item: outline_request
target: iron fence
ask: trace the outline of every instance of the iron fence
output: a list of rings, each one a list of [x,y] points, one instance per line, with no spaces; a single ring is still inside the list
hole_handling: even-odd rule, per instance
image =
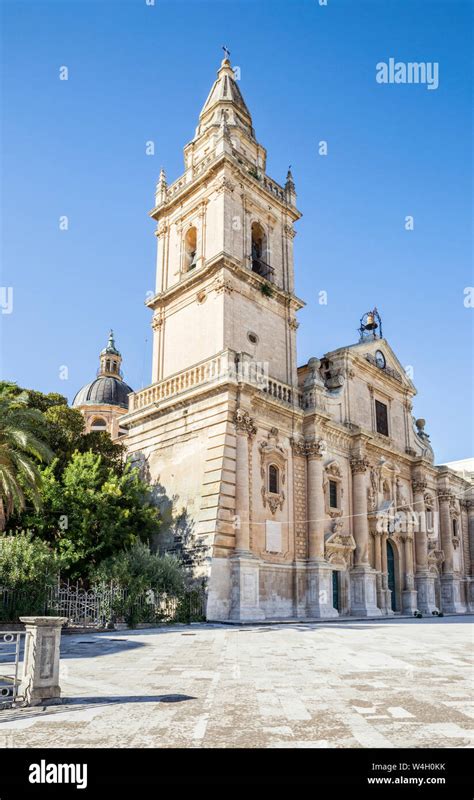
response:
[[[87,589],[79,584],[60,583],[42,590],[36,589],[31,591],[0,588],[0,622],[17,622],[21,615],[49,615],[67,617],[69,625],[85,627],[106,627],[115,623],[126,623],[130,624],[162,622],[189,622],[205,620],[206,600],[204,587],[191,589],[176,597],[170,597],[152,588],[139,592],[135,592],[110,584]]]
[[[24,660],[24,647],[27,634],[24,632],[18,632],[0,631],[0,709],[10,707],[16,700],[21,699],[19,693],[19,689],[23,675]]]

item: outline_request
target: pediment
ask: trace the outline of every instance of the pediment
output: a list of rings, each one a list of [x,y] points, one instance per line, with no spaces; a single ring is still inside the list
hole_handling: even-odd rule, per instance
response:
[[[374,340],[361,342],[354,346],[353,350],[356,350],[358,357],[367,361],[379,371],[381,377],[386,376],[397,381],[401,387],[408,389],[411,394],[416,394],[416,389],[412,381],[408,376],[405,368],[401,363],[388,342],[384,339],[378,339]]]

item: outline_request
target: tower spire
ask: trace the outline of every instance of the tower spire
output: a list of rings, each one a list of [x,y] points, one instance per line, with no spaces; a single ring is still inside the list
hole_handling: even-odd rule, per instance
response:
[[[199,123],[196,133],[196,137],[200,136],[212,126],[219,126],[222,118],[222,112],[225,111],[227,124],[245,130],[250,137],[255,140],[251,116],[237,83],[236,76],[230,61],[230,50],[223,45],[224,55],[217,76],[199,116]]]
[[[120,369],[122,359],[121,355],[116,346],[114,336],[113,330],[110,328],[107,345],[100,353],[100,362],[99,375],[113,376],[121,380]]]

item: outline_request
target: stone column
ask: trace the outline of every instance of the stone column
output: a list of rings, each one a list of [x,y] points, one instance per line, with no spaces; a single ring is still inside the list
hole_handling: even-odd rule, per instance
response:
[[[321,449],[309,442],[307,446],[308,460],[307,464],[308,484],[308,545],[309,560],[314,561],[324,561],[324,538],[325,514],[323,484],[323,475],[322,456]]]
[[[474,499],[469,499],[467,502],[468,526],[468,536],[470,559],[470,576],[468,588],[468,593],[471,610],[474,610]]]
[[[383,613],[385,613],[385,596],[383,592],[382,575],[382,534],[377,531],[374,534],[374,548],[375,562],[376,578],[377,600],[377,604]]]
[[[416,571],[423,573],[428,569],[428,543],[426,527],[426,515],[424,495],[426,487],[426,481],[418,480],[412,482],[414,501],[414,509],[418,523],[415,530]]]
[[[388,575],[387,552],[387,543],[388,535],[387,531],[383,531],[381,538],[382,571],[382,588],[385,600],[384,605],[384,613],[387,615],[393,615],[394,613],[392,608],[391,591],[388,586]]]
[[[413,539],[411,531],[405,533],[403,537],[404,547],[404,564],[405,568],[404,583],[404,588],[402,592],[402,609],[404,614],[412,614],[417,607],[417,593],[415,589],[413,570]]]
[[[24,674],[18,693],[23,696],[26,705],[59,704],[61,693],[59,682],[60,646],[61,628],[68,620],[64,617],[20,617],[20,621],[25,624],[26,636],[24,662]]]
[[[415,543],[416,571],[415,581],[417,592],[417,607],[422,613],[430,614],[437,609],[435,595],[435,576],[429,572],[428,557],[428,539],[426,527],[426,515],[425,498],[424,496],[427,484],[425,480],[417,479],[412,482],[414,501],[414,509],[417,520],[417,524],[414,531]]]
[[[250,533],[249,510],[250,504],[249,481],[249,432],[242,424],[236,428],[236,483],[235,492],[236,526],[235,546],[236,552],[242,552],[247,553],[250,549]]]
[[[469,550],[470,554],[470,573],[474,578],[474,499],[470,499],[467,501],[468,523]]]
[[[353,531],[356,546],[354,563],[356,567],[362,565],[369,565],[368,554],[369,527],[368,522],[367,488],[366,473],[368,462],[363,458],[354,458],[351,460],[352,480]]]
[[[441,544],[444,553],[443,572],[441,576],[441,603],[443,611],[449,613],[465,613],[466,607],[461,598],[461,592],[459,575],[454,575],[454,553],[451,512],[450,507],[454,499],[453,493],[448,489],[443,489],[438,492]]]
[[[260,606],[259,575],[259,560],[250,551],[250,523],[249,516],[250,500],[249,469],[249,443],[257,431],[253,420],[246,410],[238,408],[234,415],[234,422],[236,430],[236,497],[235,504],[236,526],[235,549],[234,554],[231,558],[231,566],[232,578],[231,589],[230,618],[245,621],[260,620],[265,618]]]
[[[351,459],[352,479],[352,485],[353,533],[356,545],[354,566],[351,572],[351,615],[365,617],[381,615],[381,611],[377,604],[376,579],[376,572],[370,566],[368,558],[368,542],[369,532],[366,473],[368,462],[364,457],[356,456]]]
[[[439,507],[440,526],[441,540],[441,544],[444,554],[443,573],[452,574],[454,570],[453,561],[454,563],[454,551],[452,539],[452,523],[450,509],[450,503],[453,496],[450,491],[442,491],[438,493]]]
[[[324,536],[326,523],[323,484],[323,471],[322,458],[326,451],[326,445],[324,440],[306,442],[305,447],[307,457],[308,493],[308,552],[309,556],[307,568],[308,586],[308,595],[307,612],[309,617],[321,618],[338,617],[338,610],[333,607],[332,600],[332,569],[325,559],[325,551]]]

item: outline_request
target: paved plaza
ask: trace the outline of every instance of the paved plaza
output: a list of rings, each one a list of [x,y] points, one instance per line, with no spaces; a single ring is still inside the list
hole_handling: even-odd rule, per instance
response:
[[[343,621],[314,624],[259,625],[240,627],[202,624],[131,631],[62,636],[61,654],[62,705],[46,708],[0,710],[0,747],[104,747],[472,747],[473,714],[472,651],[473,617],[446,617],[442,619],[394,619],[383,621]]]

